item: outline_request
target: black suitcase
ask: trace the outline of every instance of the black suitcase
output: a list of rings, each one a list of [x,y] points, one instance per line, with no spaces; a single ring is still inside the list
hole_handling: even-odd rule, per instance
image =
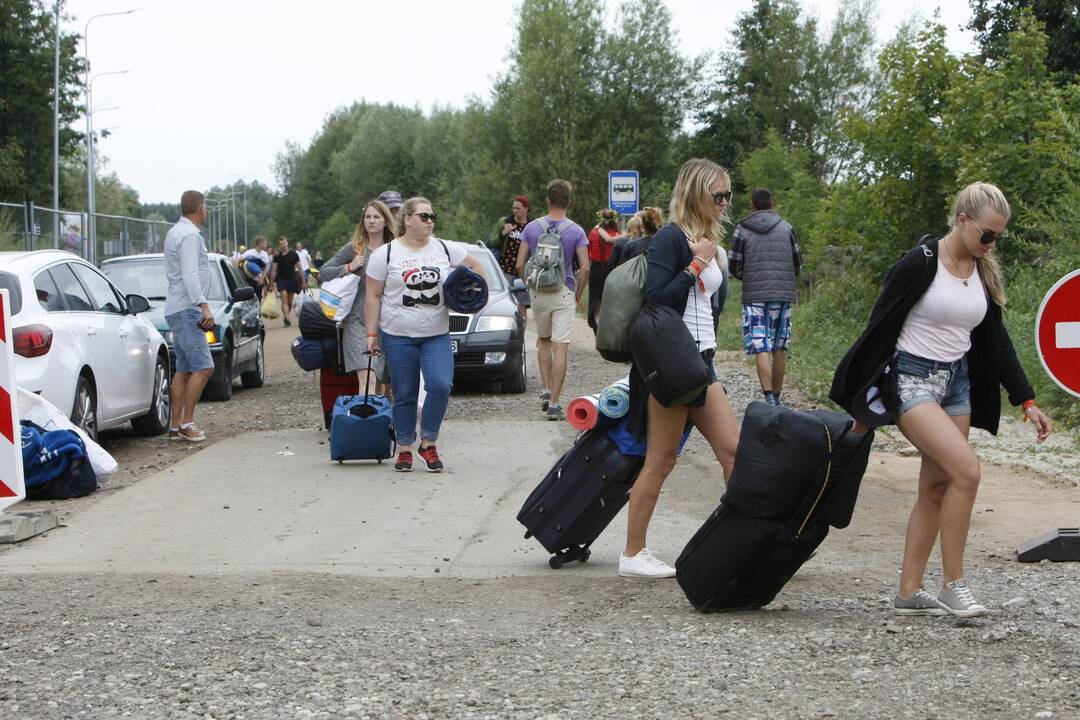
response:
[[[771,601],[826,537],[830,526],[841,528],[849,524],[869,455],[874,432],[852,433],[850,416],[823,410],[803,414],[786,408],[772,408],[763,403],[752,403],[747,409],[730,485],[717,509],[686,546],[676,562],[677,580],[693,606],[704,611],[763,607]]]
[[[574,560],[585,562],[590,556],[589,547],[628,501],[630,490],[644,462],[644,458],[620,455],[616,445],[604,430],[590,430],[579,437],[573,446],[559,459],[536,489],[528,497],[516,517],[526,528],[525,538],[534,537],[552,554],[548,564],[555,570]]]

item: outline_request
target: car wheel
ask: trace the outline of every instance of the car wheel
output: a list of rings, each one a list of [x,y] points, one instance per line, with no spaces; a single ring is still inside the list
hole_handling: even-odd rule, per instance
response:
[[[132,419],[131,424],[135,433],[142,436],[153,436],[163,434],[168,428],[171,408],[170,377],[168,363],[165,358],[158,356],[154,374],[152,404],[146,415]]]
[[[257,342],[256,363],[255,369],[241,374],[241,382],[243,387],[247,389],[252,389],[262,387],[264,383],[264,345],[265,341],[264,337],[260,336]]]
[[[221,379],[216,382],[212,379],[205,387],[203,397],[208,400],[217,401],[226,401],[232,398],[233,386],[233,351],[230,340],[226,340],[223,350]]]
[[[525,392],[526,388],[526,355],[524,343],[522,343],[520,351],[520,362],[518,367],[514,374],[501,380],[501,388],[503,392],[519,394]]]
[[[92,440],[97,441],[96,399],[92,384],[86,376],[80,376],[77,383],[74,402],[71,417],[72,423],[84,431]]]

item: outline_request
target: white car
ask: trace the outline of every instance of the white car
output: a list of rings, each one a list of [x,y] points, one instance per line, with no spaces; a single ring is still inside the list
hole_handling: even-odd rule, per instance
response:
[[[62,411],[70,413],[72,421],[96,439],[97,431],[130,421],[136,434],[157,435],[167,431],[170,412],[169,353],[164,339],[153,324],[138,314],[149,310],[149,301],[140,295],[123,295],[99,270],[81,258],[67,251],[47,250],[32,252],[0,252],[0,287],[10,291],[16,379],[18,387],[39,394]]]

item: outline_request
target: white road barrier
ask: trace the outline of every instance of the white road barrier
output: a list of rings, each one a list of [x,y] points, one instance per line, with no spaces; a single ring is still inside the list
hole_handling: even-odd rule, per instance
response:
[[[0,292],[0,512],[25,498],[25,491],[21,453],[21,442],[18,409],[16,405],[16,389],[14,359],[14,338],[12,334],[9,291],[3,288]]]

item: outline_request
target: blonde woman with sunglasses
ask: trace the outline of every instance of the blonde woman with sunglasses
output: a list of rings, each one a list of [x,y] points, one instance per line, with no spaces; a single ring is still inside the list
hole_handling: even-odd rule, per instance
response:
[[[739,434],[738,424],[723,386],[717,380],[713,364],[716,342],[711,297],[722,285],[726,256],[718,245],[731,197],[730,179],[726,170],[711,160],[694,158],[684,163],[673,189],[668,224],[657,231],[650,244],[645,286],[645,302],[669,306],[681,314],[688,330],[697,343],[710,378],[710,385],[690,405],[666,407],[650,395],[635,365],[630,374],[632,421],[636,430],[641,431],[640,410],[644,407],[647,444],[645,463],[630,493],[626,542],[619,564],[619,574],[627,577],[662,578],[675,577],[675,569],[655,555],[646,545],[647,530],[662,486],[675,465],[681,437],[688,419],[708,441],[721,467],[725,481],[732,470]]]
[[[400,213],[402,234],[368,259],[365,310],[368,351],[386,356],[394,399],[393,422],[399,450],[394,469],[399,472],[411,472],[413,463],[413,447],[417,441],[417,407],[422,371],[426,396],[420,421],[419,446],[416,452],[429,472],[440,472],[445,468],[435,444],[447,409],[453,380],[454,362],[449,335],[449,313],[443,299],[443,285],[453,268],[462,265],[483,276],[482,265],[458,244],[437,239],[433,234],[436,217],[429,199],[414,196],[403,203]]]
[[[891,268],[864,332],[844,357],[836,371],[830,397],[851,413],[856,398],[889,359],[896,377],[898,428],[922,455],[917,498],[908,522],[899,591],[892,604],[895,615],[952,615],[964,618],[986,615],[990,611],[977,601],[964,578],[964,556],[972,511],[981,477],[979,460],[968,439],[971,426],[997,433],[1001,412],[999,386],[1004,386],[1013,405],[1022,406],[1024,418],[1034,424],[1037,443],[1045,440],[1051,432],[1051,421],[1038,407],[1001,317],[1005,296],[1001,269],[992,252],[1003,242],[1011,211],[1004,194],[992,184],[973,183],[957,193],[949,221],[950,231],[940,240],[927,236]],[[940,536],[944,588],[936,596],[923,588],[924,573],[932,548]],[[856,431],[867,429],[857,422]]]

